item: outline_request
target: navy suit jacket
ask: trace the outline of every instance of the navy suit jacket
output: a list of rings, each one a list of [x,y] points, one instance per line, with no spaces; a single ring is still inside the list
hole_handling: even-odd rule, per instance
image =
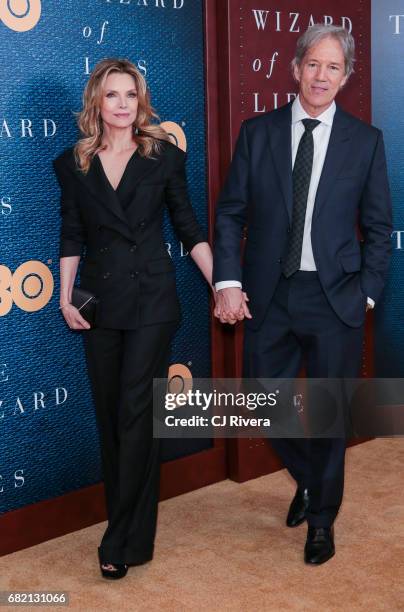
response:
[[[326,156],[315,200],[311,232],[313,253],[320,281],[331,306],[342,321],[353,328],[364,324],[367,296],[377,302],[383,289],[391,253],[391,205],[382,132],[344,112],[337,106]],[[281,274],[282,259],[286,252],[292,219],[293,200],[292,193],[291,118],[291,103],[267,114],[247,120],[242,125],[225,185],[218,202],[216,214],[214,259],[214,282],[229,280],[240,280],[250,300],[249,305],[253,318],[246,324],[257,330],[261,324]],[[243,262],[241,258],[241,238],[246,228],[247,233]]]

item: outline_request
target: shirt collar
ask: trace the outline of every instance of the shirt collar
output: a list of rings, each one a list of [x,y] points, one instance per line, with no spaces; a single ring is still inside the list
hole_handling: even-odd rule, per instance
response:
[[[304,109],[300,101],[299,96],[297,96],[294,101],[292,105],[292,125],[306,118],[312,118]],[[329,108],[315,118],[331,128],[336,110],[336,105],[334,100]]]

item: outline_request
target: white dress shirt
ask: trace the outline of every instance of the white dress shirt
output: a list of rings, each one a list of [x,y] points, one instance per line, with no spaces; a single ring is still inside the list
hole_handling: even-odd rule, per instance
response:
[[[317,191],[328,147],[334,117],[336,110],[336,104],[333,102],[323,113],[315,118],[321,122],[313,131],[314,151],[312,172],[311,176],[307,202],[300,269],[304,271],[316,271],[316,267],[313,254],[311,240],[311,228],[314,205]],[[299,96],[297,96],[292,105],[291,141],[292,153],[292,169],[294,165],[300,140],[305,131],[302,120],[306,118],[313,119],[304,109],[300,102]],[[216,283],[215,287],[217,291],[228,287],[242,287],[241,282],[228,280]],[[368,298],[368,303],[372,308],[374,305],[374,301]]]
[[[331,130],[336,109],[335,101],[329,108],[316,118],[320,123],[313,131],[314,150],[312,171],[311,176],[307,202],[300,269],[304,271],[316,271],[316,267],[313,255],[311,240],[311,228],[314,205],[317,191],[331,134]],[[294,167],[298,147],[305,130],[302,120],[307,118],[312,119],[312,117],[303,109],[298,96],[292,104],[292,124],[291,129],[292,163],[292,167]]]

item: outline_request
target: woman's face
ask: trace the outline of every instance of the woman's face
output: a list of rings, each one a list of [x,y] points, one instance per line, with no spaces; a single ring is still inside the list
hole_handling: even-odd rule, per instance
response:
[[[118,128],[126,128],[132,125],[136,120],[138,105],[138,101],[136,85],[134,78],[130,75],[126,73],[119,73],[115,72],[108,75],[104,87],[101,104],[100,111],[103,123],[111,127]]]

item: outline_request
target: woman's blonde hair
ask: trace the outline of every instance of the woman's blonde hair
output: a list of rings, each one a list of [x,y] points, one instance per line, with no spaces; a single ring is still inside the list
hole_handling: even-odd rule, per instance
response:
[[[78,115],[78,125],[83,137],[75,144],[74,153],[77,164],[84,173],[88,172],[91,163],[95,155],[106,147],[102,145],[103,125],[100,110],[105,82],[110,73],[123,73],[131,75],[135,81],[138,98],[138,107],[136,119],[133,125],[133,137],[138,146],[139,153],[145,157],[150,157],[161,150],[161,140],[169,140],[168,134],[157,124],[151,124],[152,119],[158,120],[158,117],[151,105],[149,93],[145,79],[133,63],[124,59],[109,58],[98,63],[91,74],[83,94],[83,109]]]

